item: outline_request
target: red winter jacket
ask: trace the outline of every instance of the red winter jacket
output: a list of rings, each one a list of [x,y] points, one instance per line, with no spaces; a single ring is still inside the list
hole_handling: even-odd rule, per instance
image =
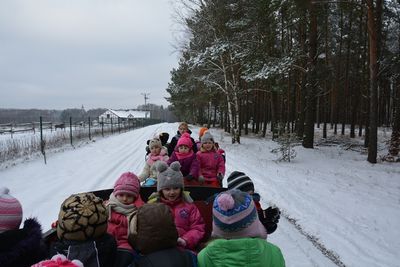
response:
[[[159,201],[169,206],[174,217],[175,224],[178,231],[178,235],[185,240],[187,244],[186,248],[193,250],[198,244],[200,240],[204,237],[205,233],[205,225],[204,221],[200,212],[194,203],[190,203],[186,202],[181,198],[174,201],[169,201],[163,198],[159,198]]]
[[[128,221],[127,216],[124,215],[113,210],[111,210],[111,212],[108,223],[107,232],[113,236],[117,242],[117,248],[127,249],[131,251],[134,251],[128,242]],[[134,204],[137,208],[141,207],[144,203],[140,196],[135,200]]]
[[[198,151],[196,155],[200,165],[200,169],[199,176],[202,176],[206,179],[204,180],[210,182],[213,181],[217,181],[217,176],[220,172],[223,176],[225,173],[225,163],[223,157],[217,152],[214,149],[210,151]]]

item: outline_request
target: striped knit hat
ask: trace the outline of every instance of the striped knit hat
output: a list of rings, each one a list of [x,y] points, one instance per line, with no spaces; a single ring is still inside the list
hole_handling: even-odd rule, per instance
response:
[[[245,173],[237,171],[235,171],[231,173],[227,179],[227,183],[228,189],[236,189],[240,190],[244,192],[254,191],[254,185],[252,181]]]
[[[9,194],[9,189],[5,187],[0,187],[0,233],[9,230],[13,230],[18,229],[21,223],[22,219],[22,207],[19,201],[15,198]]]
[[[267,236],[266,230],[261,223],[258,217],[257,211],[251,196],[248,194],[239,190],[234,189],[220,193],[215,199],[213,205],[213,230],[211,236],[219,238],[217,237],[228,239],[242,238],[247,237],[257,237],[265,239]]]

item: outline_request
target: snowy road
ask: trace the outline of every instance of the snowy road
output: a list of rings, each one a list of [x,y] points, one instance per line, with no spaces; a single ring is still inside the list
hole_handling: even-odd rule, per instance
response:
[[[235,170],[243,171],[254,180],[257,191],[261,193],[264,208],[271,204],[275,204],[281,208],[284,214],[296,220],[306,232],[320,239],[319,241],[339,256],[341,261],[347,266],[396,266],[398,261],[397,252],[400,248],[400,236],[398,228],[400,221],[399,197],[400,193],[400,172],[398,167],[375,165],[369,165],[355,152],[344,155],[336,148],[324,148],[307,151],[299,148],[296,160],[291,163],[277,163],[272,161],[277,157],[269,151],[277,145],[273,142],[256,138],[242,138],[242,145],[229,145],[229,139],[223,132],[212,129],[215,138],[227,152],[227,175]],[[68,149],[62,153],[49,154],[46,166],[40,158],[0,171],[0,185],[8,186],[13,194],[23,203],[24,217],[37,216],[45,229],[56,219],[61,202],[72,193],[110,188],[123,171],[141,172],[144,165],[145,142],[155,134],[164,131],[173,136],[178,124],[159,124],[102,139],[77,149]],[[269,236],[269,240],[281,248],[288,266],[336,266],[287,220],[282,217],[277,231]],[[371,218],[378,207],[383,207],[383,216]],[[198,129],[194,127],[192,137],[197,138]]]

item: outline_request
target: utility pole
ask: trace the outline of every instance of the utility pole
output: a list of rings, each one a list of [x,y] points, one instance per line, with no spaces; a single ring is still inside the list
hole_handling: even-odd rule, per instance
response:
[[[147,107],[147,100],[150,98],[147,96],[151,94],[149,93],[142,93],[140,94],[144,96],[145,106],[146,109]]]
[[[140,94],[144,96],[145,106],[145,111],[148,111],[149,111],[149,109],[147,105],[147,100],[150,98],[147,96],[151,94],[149,93],[142,93]],[[146,113],[145,117],[146,116],[147,119],[147,112]]]

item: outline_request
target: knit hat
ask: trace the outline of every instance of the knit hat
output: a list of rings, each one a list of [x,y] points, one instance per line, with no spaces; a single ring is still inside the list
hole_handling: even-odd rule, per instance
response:
[[[136,197],[139,193],[140,187],[140,183],[138,178],[134,173],[130,172],[124,172],[118,179],[115,183],[114,186],[114,190],[113,192],[115,196],[116,196],[123,193],[134,195]]]
[[[158,138],[154,138],[150,140],[149,143],[149,147],[150,149],[154,147],[160,147],[161,149],[162,145],[161,140]]]
[[[240,190],[244,192],[254,191],[254,185],[252,181],[245,173],[237,171],[235,171],[231,173],[227,179],[227,185],[228,189],[236,189]]]
[[[193,146],[192,138],[191,140],[189,133],[188,135],[188,133],[184,133],[179,139],[177,143],[177,147],[180,147],[178,146],[184,145],[190,148],[191,150]]]
[[[22,207],[19,201],[15,198],[9,194],[9,189],[5,187],[1,187],[0,190],[0,233],[5,231],[18,229],[21,223],[22,219]]]
[[[206,142],[212,141],[214,144],[214,139],[210,132],[208,131],[207,130],[201,138],[201,142],[202,144]]]
[[[208,129],[207,127],[202,127],[201,129],[200,127],[199,134],[199,138],[201,138]]]
[[[82,262],[78,260],[73,260],[71,261],[66,258],[67,257],[61,254],[56,254],[49,260],[45,260],[31,266],[32,267],[78,267],[84,267],[84,266]]]
[[[163,161],[159,161],[158,163],[157,170],[159,173],[157,177],[157,191],[161,191],[162,189],[169,188],[179,187],[180,188],[184,188],[184,185],[183,176],[180,170],[181,165],[180,165],[179,161],[174,161],[176,162],[171,163],[170,167],[164,162]]]
[[[102,199],[97,197],[92,193],[84,193],[80,194],[75,194],[70,196],[62,203],[58,218],[57,233],[59,239],[82,241],[102,236],[106,232],[108,215],[107,210],[103,203]]]
[[[265,229],[259,220],[256,208],[251,196],[248,194],[239,190],[234,189],[220,193],[215,199],[213,205],[213,227],[212,236],[228,239],[251,237],[267,238],[267,234]]]

